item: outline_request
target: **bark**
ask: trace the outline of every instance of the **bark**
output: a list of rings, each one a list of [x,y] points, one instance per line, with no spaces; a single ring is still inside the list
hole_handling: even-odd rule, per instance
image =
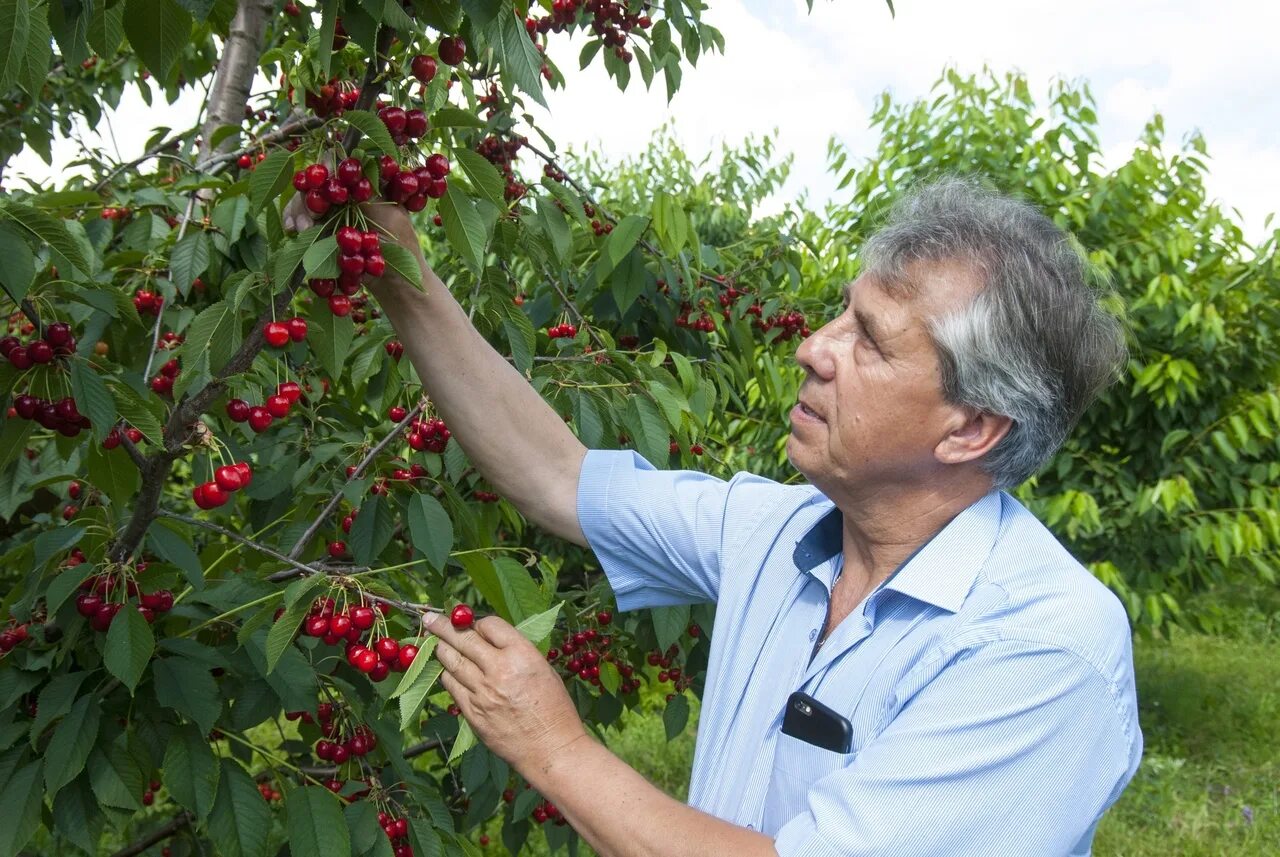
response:
[[[200,163],[206,161],[211,155],[237,148],[239,134],[230,135],[215,148],[210,145],[213,132],[223,125],[239,125],[243,122],[245,109],[262,52],[267,21],[274,9],[270,0],[240,0],[218,66],[210,93],[208,110],[201,135]]]

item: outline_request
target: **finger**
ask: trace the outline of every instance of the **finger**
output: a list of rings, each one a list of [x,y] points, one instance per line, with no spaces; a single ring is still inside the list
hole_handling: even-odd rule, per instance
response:
[[[447,690],[464,713],[469,712],[471,704],[470,699],[470,692],[456,679],[451,676],[446,672],[441,675],[441,685]]]
[[[444,668],[446,674],[450,675],[468,689],[474,691],[483,686],[484,678],[483,672],[471,661],[455,648],[445,642],[440,642],[437,647],[435,653],[436,658]]]
[[[473,626],[477,633],[496,648],[504,648],[523,643],[528,644],[526,638],[513,626],[500,617],[492,615],[481,618],[476,621]]]
[[[483,669],[487,668],[498,650],[474,629],[474,626],[462,629],[454,628],[448,618],[438,613],[433,618],[424,622],[424,626],[430,633],[434,633],[443,643],[447,643],[462,653],[469,659]]]

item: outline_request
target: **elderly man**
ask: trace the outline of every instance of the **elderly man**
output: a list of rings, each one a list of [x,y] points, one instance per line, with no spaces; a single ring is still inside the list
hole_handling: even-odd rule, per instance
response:
[[[373,216],[420,259],[427,287],[423,293],[389,275],[372,286],[433,399],[478,469],[532,522],[596,553],[623,609],[712,601],[717,608],[688,806],[664,795],[588,735],[556,673],[510,625],[492,616],[458,632],[442,616],[431,620],[447,687],[485,744],[512,764],[602,855],[1088,855],[1097,822],[1132,777],[1141,754],[1129,629],[1121,604],[1008,492],[1047,462],[1093,397],[1113,378],[1125,355],[1122,332],[1086,283],[1087,264],[1071,238],[1035,209],[958,178],[920,187],[894,208],[887,224],[862,248],[863,272],[846,290],[844,310],[805,341],[796,354],[806,377],[790,417],[789,460],[810,484],[785,486],[744,472],[726,482],[691,471],[658,471],[632,452],[588,451],[515,370],[483,340],[423,260],[409,220],[395,207],[382,207]]]

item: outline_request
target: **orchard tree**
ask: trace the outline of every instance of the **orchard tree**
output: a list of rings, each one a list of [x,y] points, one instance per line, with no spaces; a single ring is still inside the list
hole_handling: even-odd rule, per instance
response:
[[[441,670],[419,628],[424,610],[445,610],[459,626],[491,612],[515,624],[562,673],[585,721],[597,731],[640,703],[663,705],[669,734],[681,732],[704,672],[710,611],[672,608],[615,618],[610,592],[583,552],[540,536],[478,475],[420,387],[416,373],[362,283],[391,269],[420,282],[412,256],[379,233],[367,206],[399,205],[417,214],[427,256],[484,333],[591,447],[632,448],[659,466],[728,465],[717,448],[728,414],[751,409],[743,394],[809,330],[789,295],[802,262],[794,247],[763,241],[717,249],[698,233],[745,228],[691,216],[672,193],[605,201],[523,111],[565,83],[553,58],[573,35],[584,45],[573,61],[601,64],[624,91],[635,76],[675,93],[685,67],[723,44],[697,1],[556,0],[532,6],[500,0],[324,0],[318,5],[192,0],[0,1],[0,165],[27,146],[48,158],[51,139],[99,122],[127,89],[172,103],[184,90],[207,89],[200,120],[190,128],[158,128],[139,159],[122,163],[89,149],[78,164],[92,176],[0,193],[0,276],[9,327],[0,338],[0,575],[4,581],[0,643],[0,853],[229,854],[474,854],[489,841],[477,827],[500,817],[502,842],[515,853],[536,830],[554,850],[577,841],[557,810],[478,743],[436,680]],[[284,214],[303,205],[318,224],[292,235]]]

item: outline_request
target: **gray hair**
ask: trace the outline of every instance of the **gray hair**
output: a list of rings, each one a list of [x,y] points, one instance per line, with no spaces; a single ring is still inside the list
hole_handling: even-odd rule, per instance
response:
[[[1127,360],[1123,324],[1101,306],[1105,284],[1073,237],[1029,203],[1001,196],[970,178],[949,177],[915,188],[891,207],[886,223],[862,247],[862,270],[887,288],[910,292],[917,287],[907,269],[914,263],[954,262],[966,266],[978,276],[981,290],[964,308],[931,321],[931,335],[941,364],[942,392],[949,403],[1012,418],[1010,432],[981,460],[996,489],[1011,489],[1037,472],[1057,450],[1092,400],[1113,381]]]

